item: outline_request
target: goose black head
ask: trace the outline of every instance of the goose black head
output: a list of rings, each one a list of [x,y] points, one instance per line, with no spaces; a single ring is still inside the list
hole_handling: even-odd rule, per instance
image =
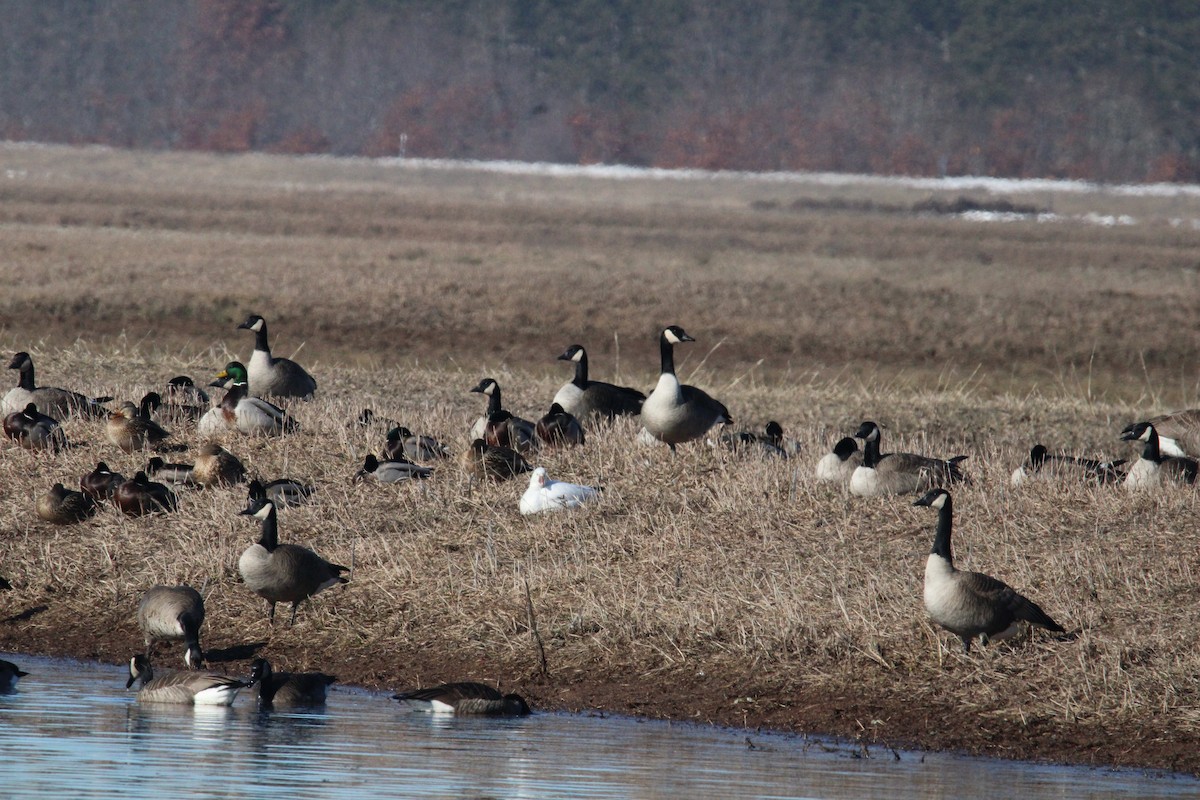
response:
[[[497,382],[493,379],[489,378],[485,378],[475,387],[469,391],[473,393],[482,393],[488,395],[492,395],[498,386]]]
[[[914,506],[926,506],[941,510],[950,500],[950,493],[944,489],[937,488],[930,491],[925,495],[913,503]]]
[[[1149,441],[1153,427],[1148,421],[1142,421],[1130,425],[1124,429],[1120,438],[1125,441]]]
[[[664,329],[661,336],[668,342],[672,344],[676,344],[684,342],[693,342],[696,340],[689,335],[678,325],[671,325]]]
[[[578,362],[585,356],[585,350],[580,344],[574,344],[569,347],[560,355],[556,358],[559,360]]]
[[[832,451],[841,461],[845,461],[853,455],[858,449],[856,439],[849,437],[845,437],[837,442]]]
[[[245,329],[257,332],[261,330],[265,325],[265,321],[260,315],[254,314],[250,314],[245,321],[238,325],[238,329]]]
[[[855,438],[867,441],[877,441],[880,437],[880,428],[878,424],[872,421],[864,421],[854,435]]]

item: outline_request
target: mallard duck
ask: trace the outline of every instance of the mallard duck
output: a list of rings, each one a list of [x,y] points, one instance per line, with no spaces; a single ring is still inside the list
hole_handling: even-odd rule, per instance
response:
[[[318,672],[295,673],[274,671],[269,661],[263,658],[257,658],[251,664],[250,687],[258,686],[259,704],[264,707],[272,707],[306,705],[317,705],[325,703],[328,687],[336,681],[336,677]]]
[[[262,532],[258,541],[243,551],[237,564],[245,586],[267,601],[269,606],[269,622],[273,624],[276,602],[292,602],[291,624],[294,624],[297,609],[300,603],[312,596],[332,586],[349,582],[349,578],[340,575],[349,568],[326,561],[308,548],[292,544],[279,544],[276,506],[268,500],[260,500],[239,513],[252,516],[262,521]]]
[[[28,403],[23,410],[8,414],[3,420],[3,428],[6,435],[24,449],[57,452],[67,448],[67,440],[57,420],[40,412],[35,403]]]
[[[585,432],[578,419],[573,415],[564,410],[560,403],[554,402],[547,413],[536,424],[535,430],[538,441],[549,447],[583,445],[585,441]]]
[[[62,525],[77,523],[94,515],[98,507],[95,500],[84,493],[66,489],[62,483],[56,483],[47,493],[39,497],[36,503],[36,513],[42,519],[53,524]]]
[[[490,445],[482,439],[475,439],[460,457],[460,464],[471,475],[480,480],[487,479],[498,481],[506,480],[532,469],[528,462],[518,453],[510,448]]]
[[[110,414],[105,427],[106,438],[113,444],[126,453],[130,453],[148,448],[157,448],[172,435],[155,422],[137,406],[127,400],[115,411]]]
[[[939,459],[908,453],[880,453],[881,429],[875,422],[867,421],[862,423],[854,437],[864,440],[863,461],[852,474],[849,485],[851,494],[864,497],[921,492],[940,485],[944,486],[967,480],[959,465],[967,456],[957,456],[950,459]]]
[[[763,434],[748,431],[722,432],[717,441],[727,449],[741,455],[756,455],[762,457],[772,457],[786,459],[790,456],[784,447],[782,426],[776,421],[770,421],[765,425]]]
[[[189,669],[199,669],[204,665],[199,636],[199,632],[205,618],[204,600],[198,591],[188,585],[168,586],[158,585],[150,588],[142,596],[137,609],[137,620],[145,639],[147,657],[151,655],[154,644],[160,641],[182,641],[185,647],[184,660]]]
[[[183,463],[167,463],[160,457],[149,458],[145,471],[148,477],[158,481],[177,486],[198,486],[194,473],[194,465]]]
[[[159,412],[164,421],[173,424],[183,424],[197,421],[210,409],[209,395],[196,386],[190,376],[180,375],[170,379],[166,386],[166,394]]]
[[[129,673],[126,689],[137,687],[137,698],[139,702],[229,706],[246,683],[240,680],[214,672],[200,671],[184,671],[155,676],[149,658],[143,654],[137,654],[130,660]]]
[[[552,402],[559,404],[564,410],[580,419],[586,419],[595,416],[611,420],[617,416],[635,416],[641,413],[642,406],[646,398],[642,392],[635,389],[598,381],[591,381],[588,377],[588,358],[584,347],[574,343],[557,359],[575,363],[575,373],[572,380],[560,387]]]
[[[97,462],[96,469],[80,478],[80,487],[83,492],[98,502],[112,499],[118,487],[127,480],[124,476],[111,470],[105,462]]]
[[[177,500],[173,492],[163,484],[150,481],[144,472],[138,471],[133,479],[126,481],[118,486],[112,498],[114,504],[126,515],[136,517],[160,511],[169,512],[177,510]]]
[[[291,506],[300,505],[309,501],[316,488],[296,480],[285,478],[280,478],[264,484],[256,479],[251,481],[248,485],[248,498],[250,506],[261,500],[270,500],[279,509]]]
[[[432,437],[423,435],[415,435],[407,427],[401,426],[392,427],[387,433],[383,451],[384,458],[397,460],[401,457],[408,460],[423,461],[430,461],[449,457],[450,452],[447,447]]]
[[[290,359],[273,357],[269,348],[267,324],[261,315],[251,314],[238,328],[252,331],[256,334],[255,347],[248,366],[249,392],[258,398],[266,396],[312,398],[318,384],[305,369]]]
[[[295,420],[280,408],[265,400],[249,394],[246,369],[240,362],[229,362],[223,371],[217,375],[217,381],[227,381],[228,389],[217,410],[223,419],[226,426],[247,434],[279,434],[297,431],[299,427]],[[201,427],[203,432],[204,422],[202,418]]]
[[[551,479],[544,467],[538,467],[532,472],[528,488],[519,501],[520,514],[530,515],[542,512],[564,510],[576,508],[600,496],[600,491],[595,488]]]
[[[378,460],[375,455],[369,454],[365,457],[363,468],[355,475],[355,480],[361,480],[368,476],[372,477],[381,483],[397,483],[417,479],[425,479],[430,477],[433,472],[432,468],[415,464],[402,457],[397,459]]]
[[[437,713],[450,713],[462,715],[512,716],[524,716],[532,712],[524,698],[516,694],[502,694],[496,689],[485,684],[473,682],[462,682],[445,684],[424,689],[405,691],[392,696],[410,710]]]
[[[371,408],[365,408],[359,414],[356,421],[359,426],[366,427],[378,426],[388,430],[399,427],[399,423],[389,418],[377,416]]]
[[[528,455],[538,449],[539,443],[536,433],[536,428],[527,428],[522,420],[516,419],[507,409],[502,409],[489,415],[483,438],[490,445],[512,449],[524,455]]]
[[[677,444],[701,438],[712,426],[733,421],[727,408],[700,389],[693,386],[681,384],[674,371],[673,346],[679,343],[696,341],[679,326],[673,325],[660,332],[661,373],[658,382],[642,406],[641,422],[647,432],[670,447],[673,453]]]
[[[238,458],[215,442],[209,442],[203,445],[196,459],[193,471],[195,481],[202,486],[229,486],[244,481],[246,477],[246,469]]]
[[[31,403],[35,404],[45,413],[61,417],[74,413],[92,417],[101,417],[109,413],[102,404],[110,401],[112,397],[103,397],[91,398],[76,392],[60,388],[36,386],[34,367],[31,356],[26,352],[17,352],[10,363],[8,368],[20,370],[18,385],[4,396],[2,407],[3,413],[12,413],[25,408]]]

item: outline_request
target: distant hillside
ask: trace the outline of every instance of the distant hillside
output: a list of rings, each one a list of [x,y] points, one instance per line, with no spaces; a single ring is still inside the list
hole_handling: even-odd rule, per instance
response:
[[[9,0],[2,2],[4,67],[0,72],[0,137],[141,147],[596,162],[750,170],[831,170],[890,174],[1082,177],[1109,181],[1200,180],[1200,5],[1190,0],[1094,0],[1088,3],[1044,3],[1027,0],[723,0],[172,0],[140,1]]]

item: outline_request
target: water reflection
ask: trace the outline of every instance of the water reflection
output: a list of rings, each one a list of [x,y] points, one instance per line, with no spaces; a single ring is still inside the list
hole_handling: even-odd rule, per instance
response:
[[[124,688],[125,668],[18,656],[28,673],[14,694],[0,696],[0,784],[6,797],[298,798],[455,797],[554,798],[783,798],[888,796],[892,798],[988,797],[1037,798],[1194,797],[1200,794],[1200,782],[1183,777],[1051,767],[929,754],[855,758],[847,748],[827,747],[796,737],[747,735],[742,732],[621,719],[552,714],[506,719],[461,718],[406,712],[385,697],[335,686],[325,707],[261,712],[248,692],[230,708],[140,704]]]

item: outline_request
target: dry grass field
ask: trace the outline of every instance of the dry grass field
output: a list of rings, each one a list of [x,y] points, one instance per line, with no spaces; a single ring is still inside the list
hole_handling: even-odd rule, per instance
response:
[[[180,512],[131,521],[108,507],[87,523],[55,529],[33,515],[34,499],[57,481],[72,485],[99,460],[132,475],[150,454],[125,455],[106,442],[101,422],[65,421],[72,448],[56,456],[0,449],[0,571],[15,587],[0,596],[0,648],[123,660],[142,644],[133,616],[140,590],[167,581],[208,587],[204,646],[213,665],[240,673],[255,650],[287,668],[323,668],[349,683],[392,688],[469,678],[499,683],[543,708],[583,708],[843,735],[870,747],[910,745],[1087,763],[1152,765],[1200,773],[1200,594],[1194,489],[1140,493],[1053,481],[1012,489],[1007,478],[1036,442],[1086,455],[1137,457],[1117,436],[1126,423],[1199,401],[1194,315],[1200,278],[1200,199],[1043,191],[1004,198],[1056,212],[1061,221],[982,223],[910,209],[976,192],[759,180],[557,177],[352,161],[0,147],[0,347],[32,352],[41,383],[134,400],[179,372],[207,381],[232,357],[249,358],[253,337],[235,327],[252,310],[267,317],[276,355],[295,355],[319,380],[317,400],[290,405],[303,430],[279,440],[226,436],[222,442],[263,478],[300,477],[319,486],[315,503],[280,513],[280,534],[353,569],[352,582],[305,603],[294,627],[267,624],[264,603],[239,583],[236,558],[259,535],[240,488],[181,492]],[[637,444],[632,424],[590,432],[586,447],[537,457],[554,477],[605,486],[602,502],[577,514],[521,518],[516,505],[526,482],[473,486],[451,461],[420,485],[384,486],[350,480],[385,432],[352,424],[364,406],[461,448],[484,402],[467,391],[485,376],[496,377],[513,412],[536,418],[571,371],[554,357],[574,341],[589,347],[593,376],[650,389],[657,375],[656,330],[679,322],[699,341],[676,350],[681,377],[724,400],[741,427],[777,419],[802,448],[799,459],[767,462],[693,444],[669,451]],[[812,480],[814,461],[866,418],[885,424],[884,448],[966,456],[973,483],[956,491],[956,559],[1020,588],[1069,630],[962,653],[955,638],[930,626],[921,603],[921,579],[937,516],[906,498],[862,500]],[[1085,214],[1133,216],[1136,225],[1101,226],[1068,219]],[[194,428],[173,431],[195,451]]]

